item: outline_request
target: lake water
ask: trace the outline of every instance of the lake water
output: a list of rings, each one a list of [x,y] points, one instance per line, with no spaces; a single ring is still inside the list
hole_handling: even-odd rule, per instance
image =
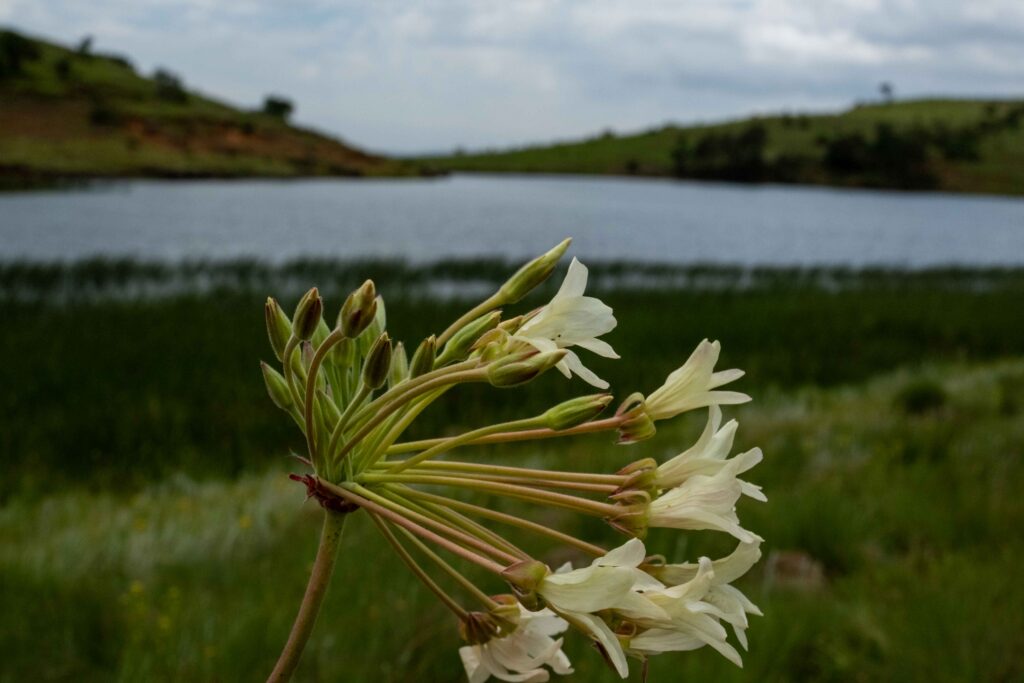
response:
[[[256,257],[274,262],[304,256],[348,258],[374,256],[423,261],[466,256],[527,257],[567,236],[575,237],[573,254],[590,259],[622,259],[677,263],[905,265],[914,267],[942,264],[1024,264],[1024,199],[775,186],[750,186],[654,180],[545,176],[466,175],[434,179],[253,181],[131,181],[75,190],[0,194],[0,259],[72,260],[99,254],[167,260]]]

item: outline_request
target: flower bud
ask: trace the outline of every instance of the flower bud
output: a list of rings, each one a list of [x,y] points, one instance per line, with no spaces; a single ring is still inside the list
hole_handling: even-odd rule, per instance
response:
[[[507,567],[502,573],[502,577],[507,581],[524,607],[532,610],[540,608],[540,602],[536,591],[545,577],[550,573],[549,568],[540,561],[528,559],[520,561]]]
[[[365,386],[371,389],[376,389],[382,386],[387,379],[392,357],[392,341],[385,331],[377,338],[366,357],[362,369],[362,380]]]
[[[292,333],[292,325],[287,315],[282,311],[278,302],[272,298],[268,298],[265,305],[265,320],[269,341],[276,357],[279,361],[283,359],[284,350]]]
[[[409,366],[409,377],[414,378],[431,371],[434,365],[436,352],[436,337],[431,335],[420,343],[413,356]]]
[[[487,379],[492,386],[503,388],[514,386],[528,382],[555,365],[568,353],[563,348],[555,351],[530,354],[526,353],[507,356],[494,362],[487,366]]]
[[[586,422],[600,414],[613,398],[610,394],[598,394],[594,395],[578,397],[564,402],[546,411],[543,416],[547,427],[556,431],[570,428]]]
[[[409,366],[407,356],[402,342],[397,342],[394,347],[392,354],[390,368],[388,374],[388,387],[393,387],[408,378],[409,374]]]
[[[499,324],[498,328],[510,335],[515,334],[525,321],[525,315],[518,315],[514,317],[503,321]]]
[[[570,244],[572,238],[567,238],[548,252],[534,259],[523,266],[500,287],[498,294],[504,303],[513,303],[519,300],[549,277],[560,259]]]
[[[266,363],[261,361],[261,370],[268,393],[276,406],[287,411],[291,408],[293,401],[285,378],[279,373]]]
[[[355,338],[368,327],[375,318],[377,310],[377,298],[375,286],[372,280],[366,280],[360,287],[352,292],[346,299],[339,313],[337,325],[346,337]]]
[[[654,422],[647,413],[644,396],[637,391],[625,399],[616,412],[617,416],[623,418],[618,429],[619,436],[617,444],[622,445],[634,443],[651,438],[657,432]]]
[[[436,360],[435,365],[441,367],[453,361],[464,359],[469,353],[474,344],[482,335],[496,327],[500,320],[501,311],[493,311],[472,321],[456,333],[445,345],[441,354]]]
[[[320,321],[322,313],[322,300],[316,287],[307,292],[298,303],[292,321],[292,332],[298,338],[305,341],[310,340]]]

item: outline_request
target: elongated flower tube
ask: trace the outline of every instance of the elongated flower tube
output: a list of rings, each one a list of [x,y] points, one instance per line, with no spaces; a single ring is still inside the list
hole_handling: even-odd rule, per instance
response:
[[[646,397],[645,408],[648,415],[655,421],[671,418],[683,412],[710,405],[727,405],[745,403],[751,399],[746,394],[729,391],[713,391],[718,387],[736,380],[743,376],[743,371],[735,369],[715,372],[714,368],[720,353],[719,341],[711,342],[705,339],[698,346],[684,364],[668,376],[664,384]]]
[[[458,653],[471,683],[489,680],[541,682],[573,671],[562,649],[562,633],[575,631],[590,639],[620,677],[629,675],[629,658],[710,646],[738,664],[739,655],[723,625],[732,625],[736,640],[746,648],[747,615],[760,611],[730,583],[758,560],[760,537],[741,527],[734,505],[741,494],[764,500],[760,488],[737,478],[762,459],[758,448],[729,458],[737,422],[722,424],[720,405],[745,401],[746,395],[714,390],[741,375],[740,371],[713,372],[719,345],[704,341],[685,364],[648,398],[634,391],[612,417],[600,417],[612,394],[573,397],[530,415],[459,430],[445,428],[434,438],[403,440],[407,431],[433,403],[457,397],[461,385],[476,384],[480,390],[514,391],[554,368],[603,388],[608,384],[584,366],[573,349],[579,347],[609,358],[619,357],[602,337],[617,326],[611,308],[585,293],[587,268],[574,259],[558,292],[548,303],[530,312],[503,311],[543,281],[569,244],[567,240],[521,269],[506,284],[439,332],[426,337],[409,360],[400,341],[391,342],[383,300],[369,280],[347,300],[334,330],[323,323],[320,290],[310,289],[290,323],[275,303],[267,305],[268,337],[282,370],[260,366],[272,400],[303,430],[308,453],[295,456],[312,470],[291,475],[325,511],[321,542],[299,614],[269,681],[289,681],[310,635],[339,552],[345,518],[354,512],[366,515],[411,574],[450,611],[465,643]],[[627,444],[652,437],[655,421],[708,405],[708,424],[697,443],[662,464],[648,456],[625,466],[609,462],[598,471],[560,470],[476,461],[458,456],[479,446],[568,438],[605,431]],[[674,564],[648,557],[642,538],[650,526],[726,532],[743,542],[727,559]],[[529,511],[538,508],[592,517],[634,537],[612,550],[537,519]],[[588,566],[550,570],[532,545],[539,539],[593,557]],[[515,592],[495,596],[486,583]],[[507,526],[523,532],[513,538],[502,534]],[[477,502],[483,495],[503,502]]]
[[[649,510],[649,526],[697,530],[714,530],[728,533],[743,542],[750,543],[760,540],[758,536],[742,528],[736,513],[736,501],[746,492],[751,491],[756,500],[766,500],[760,490],[750,486],[745,490],[743,484],[736,476],[741,469],[748,469],[761,460],[761,453],[758,448],[746,453],[747,458],[739,457],[729,460],[718,472],[711,476],[700,474],[690,477],[677,487],[669,490],[651,502]]]
[[[615,329],[617,324],[611,308],[596,298],[584,296],[588,275],[588,269],[574,257],[559,290],[549,303],[524,323],[512,337],[517,340],[524,342],[543,352],[574,346],[586,349],[603,357],[617,359],[618,355],[608,343],[597,338]],[[567,378],[575,374],[593,386],[604,389],[610,385],[586,367],[574,352],[568,351],[557,367]]]

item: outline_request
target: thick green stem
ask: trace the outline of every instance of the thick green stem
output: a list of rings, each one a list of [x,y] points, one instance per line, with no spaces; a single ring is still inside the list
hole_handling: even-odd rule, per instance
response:
[[[312,632],[319,610],[327,590],[336,560],[347,514],[325,510],[325,517],[318,551],[304,597],[290,634],[278,661],[268,679],[268,683],[282,683],[290,680],[299,662],[302,653]]]

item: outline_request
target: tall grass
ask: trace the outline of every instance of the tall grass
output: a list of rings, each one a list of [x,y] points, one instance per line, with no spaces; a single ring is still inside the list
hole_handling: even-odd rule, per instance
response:
[[[0,500],[20,494],[39,494],[68,486],[128,490],[183,470],[195,477],[235,475],[257,465],[282,461],[290,448],[301,448],[301,439],[265,397],[257,362],[271,354],[263,330],[262,303],[267,293],[278,294],[289,307],[301,289],[318,284],[327,293],[330,319],[346,290],[368,275],[375,278],[386,299],[393,335],[411,347],[462,312],[466,302],[437,297],[439,274],[482,295],[510,270],[495,262],[416,267],[388,262],[347,263],[305,262],[274,266],[243,262],[225,265],[194,264],[177,267],[127,262],[90,262],[70,265],[13,264],[0,268],[0,415],[0,452],[6,472],[0,483]],[[724,340],[723,365],[748,370],[744,386],[763,395],[768,389],[856,382],[880,371],[931,360],[979,360],[1024,353],[1024,329],[1018,309],[1024,294],[1024,272],[1013,270],[935,270],[922,272],[640,267],[640,277],[627,281],[623,264],[597,264],[593,269],[598,293],[615,308],[620,325],[608,338],[627,361],[592,360],[595,368],[619,394],[655,388],[704,336]],[[494,417],[524,416],[584,388],[554,377],[543,378],[537,391],[508,393],[466,388],[423,416],[420,431],[427,436],[446,425],[455,430]],[[542,303],[549,287],[506,313],[524,311]]]
[[[766,611],[750,625],[751,648],[740,671],[711,651],[661,656],[652,666],[652,680],[739,681],[1018,680],[1024,673],[1018,651],[1024,631],[1024,589],[1017,577],[1024,554],[1024,508],[1018,498],[1024,482],[1024,360],[979,364],[946,364],[893,372],[863,383],[833,388],[788,390],[731,411],[742,423],[738,448],[761,445],[767,460],[750,474],[769,495],[769,504],[743,503],[744,524],[767,538],[766,554],[795,551],[822,570],[822,580],[765,573],[765,560],[740,586]],[[10,502],[0,510],[0,681],[258,680],[266,674],[288,629],[315,549],[318,511],[302,503],[303,491],[274,467],[230,481],[198,482],[182,477],[147,485],[130,495],[78,490]],[[303,681],[459,681],[462,676],[456,653],[459,644],[452,619],[388,551],[366,519],[357,513],[348,530],[338,572],[298,678]],[[674,454],[700,428],[699,416],[662,430],[654,440],[632,448],[613,447],[602,437],[575,444],[480,449],[474,457],[612,469],[639,457]],[[651,545],[680,559],[724,552],[730,545],[712,534],[654,535]],[[579,636],[570,636],[568,646],[580,681],[617,681]],[[569,517],[547,520],[596,541],[617,541],[603,526]],[[927,383],[941,399],[926,409],[907,409],[906,392]],[[550,563],[567,559],[529,538],[516,538]]]

